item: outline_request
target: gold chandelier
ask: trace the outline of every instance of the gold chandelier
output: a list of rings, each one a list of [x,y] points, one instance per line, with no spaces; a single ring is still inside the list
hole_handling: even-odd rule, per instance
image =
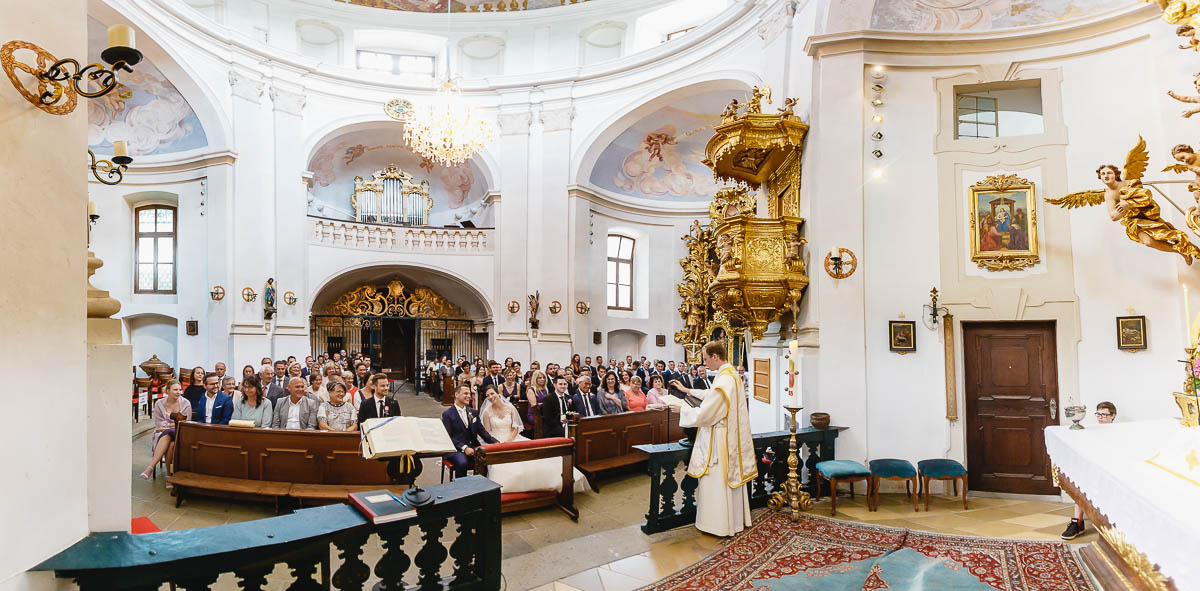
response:
[[[408,101],[401,99],[390,101],[384,109],[388,115],[404,123],[404,139],[415,152],[428,159],[447,167],[459,165],[467,160],[493,138],[492,130],[486,121],[474,114],[469,106],[462,100],[460,91],[453,79],[446,79],[440,86],[430,101],[420,105],[414,105]]]

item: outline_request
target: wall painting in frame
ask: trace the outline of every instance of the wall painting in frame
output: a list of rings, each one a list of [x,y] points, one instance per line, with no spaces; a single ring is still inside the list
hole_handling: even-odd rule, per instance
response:
[[[1146,322],[1146,316],[1125,316],[1117,318],[1117,345],[1119,350],[1132,351],[1139,351],[1147,349]]]
[[[979,267],[990,271],[1017,270],[1035,265],[1040,261],[1038,235],[1035,185],[1028,180],[1011,174],[1000,174],[988,177],[969,188],[969,203],[971,258]]]

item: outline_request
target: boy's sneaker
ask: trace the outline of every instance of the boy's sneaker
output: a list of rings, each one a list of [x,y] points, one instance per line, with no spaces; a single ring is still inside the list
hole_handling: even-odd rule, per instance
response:
[[[1071,540],[1076,538],[1086,532],[1083,520],[1078,520],[1073,518],[1067,527],[1061,535],[1061,539],[1066,540]]]

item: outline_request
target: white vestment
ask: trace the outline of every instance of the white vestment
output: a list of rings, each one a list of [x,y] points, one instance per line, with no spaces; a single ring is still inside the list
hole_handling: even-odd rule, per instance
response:
[[[751,515],[746,484],[757,476],[757,465],[755,461],[746,401],[734,367],[728,363],[720,368],[711,390],[693,390],[692,394],[704,400],[698,408],[680,407],[680,427],[698,427],[687,474],[699,479],[696,493],[697,511],[696,528],[716,536],[732,536],[751,524]]]

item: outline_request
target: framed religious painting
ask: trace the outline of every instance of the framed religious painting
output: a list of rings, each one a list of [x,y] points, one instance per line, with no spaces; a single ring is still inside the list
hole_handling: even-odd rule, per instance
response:
[[[915,352],[916,348],[915,337],[915,321],[889,321],[889,349],[894,352],[902,353]]]
[[[970,223],[969,235],[971,259],[981,268],[991,271],[1017,270],[1035,265],[1040,261],[1036,204],[1036,192],[1034,184],[1026,179],[1010,174],[1002,174],[987,177],[969,188],[968,212]]]
[[[1116,318],[1117,324],[1117,346],[1119,350],[1132,351],[1139,351],[1147,349],[1146,316],[1126,316]]]

